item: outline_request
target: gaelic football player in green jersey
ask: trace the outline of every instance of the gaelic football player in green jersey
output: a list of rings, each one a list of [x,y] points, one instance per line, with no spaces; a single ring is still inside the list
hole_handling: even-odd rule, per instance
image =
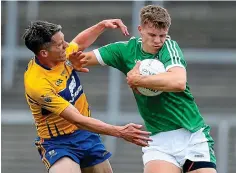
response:
[[[78,69],[82,66],[89,66],[98,64],[111,66],[118,69],[126,75],[128,85],[134,90],[138,87],[144,87],[152,89],[164,91],[162,94],[152,97],[145,96],[134,92],[139,111],[145,123],[147,130],[153,133],[151,137],[153,141],[149,142],[149,146],[142,148],[143,153],[144,173],[179,173],[183,172],[194,173],[216,173],[216,160],[213,149],[214,142],[210,134],[210,127],[206,125],[202,117],[191,93],[187,82],[186,71],[186,63],[182,52],[176,41],[170,39],[168,35],[168,31],[171,24],[171,19],[166,9],[158,6],[149,5],[142,8],[140,14],[141,23],[138,27],[141,38],[132,37],[129,41],[112,43],[90,52],[80,54],[78,57],[71,57],[72,64]],[[163,63],[167,72],[156,75],[146,76],[140,75],[138,70],[140,63],[137,61],[146,59],[157,59]]]

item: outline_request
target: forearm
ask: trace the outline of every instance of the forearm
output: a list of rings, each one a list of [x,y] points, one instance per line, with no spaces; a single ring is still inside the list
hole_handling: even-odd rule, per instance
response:
[[[146,146],[148,145],[148,141],[152,141],[148,138],[148,135],[150,135],[150,132],[146,132],[139,129],[143,126],[131,123],[124,126],[114,126],[103,122],[99,120],[81,115],[77,109],[72,105],[70,105],[64,109],[60,114],[61,117],[70,122],[74,124],[81,129],[87,130],[93,132],[100,134],[108,135],[116,137],[120,137],[129,142],[136,143],[134,144],[142,146]]]
[[[80,121],[75,122],[75,125],[82,129],[94,132],[100,134],[113,136],[118,137],[120,137],[119,131],[117,130],[116,126],[111,125],[103,122],[97,119],[86,117],[84,117],[79,120]]]
[[[94,43],[94,42],[98,37],[98,36],[104,32],[106,28],[102,22],[99,22],[99,23],[83,31],[76,36],[73,40],[73,42],[76,42],[79,46],[80,50],[83,50],[87,48],[92,44]]]
[[[144,87],[152,89],[159,90],[167,92],[179,92],[184,91],[186,86],[186,82],[184,78],[177,77],[172,74],[169,74],[169,72],[165,72],[167,73],[162,73],[157,75],[141,76],[140,80],[137,81],[136,86],[137,87]]]
[[[84,116],[80,114],[78,110],[72,106],[70,106],[63,112],[62,112],[61,116],[65,119],[69,121],[74,124],[81,129],[87,130],[90,131],[101,134],[113,136],[118,137],[120,137],[121,134],[119,132],[119,126],[114,126],[93,118]]]

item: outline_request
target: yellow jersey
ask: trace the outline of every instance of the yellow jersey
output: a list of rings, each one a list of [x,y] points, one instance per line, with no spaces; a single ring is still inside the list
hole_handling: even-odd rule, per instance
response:
[[[90,116],[90,112],[88,103],[78,76],[76,72],[71,65],[71,63],[67,60],[50,69],[40,64],[40,63],[36,57],[29,62],[26,70],[24,76],[24,81],[25,93],[26,99],[31,111],[34,118],[35,124],[37,131],[39,137],[44,138],[50,138],[55,137],[61,135],[73,133],[78,127],[59,116],[62,111],[71,104],[84,116]],[[71,42],[66,50],[67,58],[70,53],[78,50],[78,44]]]

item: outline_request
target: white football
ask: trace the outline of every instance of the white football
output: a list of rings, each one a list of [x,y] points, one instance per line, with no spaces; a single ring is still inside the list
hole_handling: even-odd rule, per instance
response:
[[[140,74],[143,75],[147,76],[148,75],[153,75],[161,73],[166,72],[165,68],[163,63],[156,59],[144,59],[146,60],[142,60],[139,68]],[[164,91],[160,91],[152,89],[145,88],[141,87],[137,87],[137,90],[142,94],[146,96],[156,96],[162,93]]]

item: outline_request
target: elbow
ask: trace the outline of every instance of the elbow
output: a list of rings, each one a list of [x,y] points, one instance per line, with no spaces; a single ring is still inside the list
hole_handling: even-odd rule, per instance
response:
[[[180,92],[182,92],[186,90],[186,83],[182,83],[184,84],[180,84],[179,89]]]
[[[186,87],[186,81],[184,80],[182,81],[180,81],[176,82],[175,89],[177,92],[181,92],[185,91]]]

